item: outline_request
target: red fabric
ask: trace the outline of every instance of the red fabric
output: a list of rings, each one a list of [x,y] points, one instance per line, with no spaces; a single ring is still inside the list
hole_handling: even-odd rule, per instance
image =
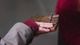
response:
[[[56,7],[56,14],[59,14],[60,15],[59,20],[59,25],[60,35],[62,35],[62,37],[65,43],[65,45],[80,45],[80,12],[77,12],[76,7],[77,9],[77,0],[58,0],[58,3]]]
[[[68,11],[75,10],[75,9],[77,5],[76,6],[77,2],[76,0],[58,0],[56,8],[56,13],[58,14],[63,11]]]
[[[27,19],[29,20],[25,20],[23,23],[29,26],[32,30],[37,31],[38,30],[38,26],[33,19]]]

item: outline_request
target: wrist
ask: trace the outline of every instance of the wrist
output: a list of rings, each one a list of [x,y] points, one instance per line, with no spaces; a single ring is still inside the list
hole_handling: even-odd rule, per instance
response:
[[[35,20],[31,19],[29,19],[23,22],[23,23],[29,26],[32,30],[33,31],[35,32],[38,31],[39,26],[35,23]]]

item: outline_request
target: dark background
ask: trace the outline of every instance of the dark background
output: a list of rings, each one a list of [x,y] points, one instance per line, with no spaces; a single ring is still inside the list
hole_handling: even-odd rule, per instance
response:
[[[53,13],[55,8],[56,2],[56,0],[0,0],[0,36],[2,37],[6,36],[5,35],[12,26],[17,22],[23,21],[23,20],[35,15],[48,15],[48,11],[52,8],[53,8]],[[39,36],[34,38],[33,43],[32,41],[31,45],[57,45],[58,40],[57,42],[58,38],[58,31],[54,32],[42,35]]]

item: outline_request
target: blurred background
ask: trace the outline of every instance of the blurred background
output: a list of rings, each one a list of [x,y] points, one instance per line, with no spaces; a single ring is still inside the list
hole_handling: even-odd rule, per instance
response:
[[[56,5],[57,0],[0,0],[0,36],[2,37],[6,36],[5,35],[9,30],[16,22],[20,22],[26,19],[32,17],[30,16],[41,15],[48,15],[48,13],[51,9],[52,8],[53,8],[53,12],[54,14],[54,10]],[[52,32],[47,34],[41,35],[37,37],[34,38],[32,43],[29,45],[57,45],[58,41],[58,29],[56,32]]]

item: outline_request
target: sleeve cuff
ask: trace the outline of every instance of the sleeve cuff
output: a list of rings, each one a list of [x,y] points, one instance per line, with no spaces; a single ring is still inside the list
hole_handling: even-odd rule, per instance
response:
[[[39,27],[35,22],[33,19],[29,19],[23,22],[23,23],[29,26],[32,30],[33,31],[37,31]]]

